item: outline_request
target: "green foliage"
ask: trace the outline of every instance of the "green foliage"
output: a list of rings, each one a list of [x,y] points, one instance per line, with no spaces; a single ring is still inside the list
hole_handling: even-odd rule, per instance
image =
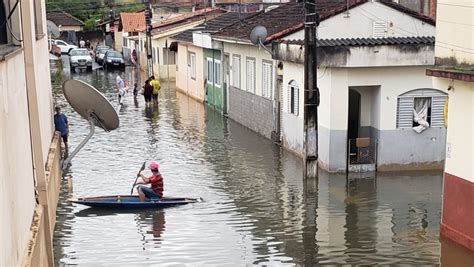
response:
[[[130,3],[117,3],[114,0],[114,4],[112,7],[108,6],[107,1],[103,0],[46,0],[46,10],[51,11],[57,9],[64,11],[82,20],[85,23],[84,30],[93,30],[97,26],[95,21],[108,18],[113,14],[117,15],[121,12],[135,12],[144,9],[144,5],[140,2]]]
[[[91,31],[96,29],[96,20],[92,18],[85,20],[84,22],[85,26],[84,24],[84,31]]]

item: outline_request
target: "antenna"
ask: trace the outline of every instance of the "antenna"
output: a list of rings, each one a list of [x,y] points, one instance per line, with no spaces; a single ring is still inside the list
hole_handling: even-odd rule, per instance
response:
[[[89,121],[90,127],[90,132],[86,137],[67,158],[63,161],[62,168],[65,169],[71,160],[88,141],[95,132],[95,125],[103,129],[107,132],[111,131],[119,127],[119,118],[117,112],[109,101],[96,89],[92,86],[84,82],[75,80],[68,80],[64,82],[63,87],[64,96],[73,109],[83,118]]]

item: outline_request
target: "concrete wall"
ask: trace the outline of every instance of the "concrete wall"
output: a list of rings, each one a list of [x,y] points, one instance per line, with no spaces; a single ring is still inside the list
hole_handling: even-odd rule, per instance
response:
[[[119,31],[116,31],[114,34],[114,50],[121,52],[122,52],[123,42],[123,32]]]
[[[168,80],[168,78],[172,81],[176,80],[176,64],[169,65],[164,65],[167,56],[165,52],[164,53],[164,48],[166,48],[166,40],[167,42],[168,48],[171,43],[171,39],[168,39],[168,37],[165,37],[161,38],[156,38],[152,39],[152,47],[158,49],[159,59],[159,64],[154,64],[153,69],[154,69],[155,77],[159,78],[161,80]]]
[[[272,120],[273,116],[272,107],[272,100],[267,99],[231,86],[229,88],[229,99],[230,99],[228,112],[228,116],[239,123],[270,139],[273,128]]]
[[[205,97],[204,84],[204,72],[203,49],[190,44],[179,44],[178,49],[177,61],[176,84],[176,89],[201,102],[203,102]],[[196,75],[195,79],[191,78],[191,68],[188,64],[188,52],[193,52],[196,56]]]
[[[318,28],[318,38],[324,39],[341,38],[373,37],[373,21],[384,21],[388,22],[388,28],[387,37],[425,36],[435,36],[435,27],[429,24],[377,2],[369,2],[349,10],[350,15],[348,18],[345,12],[321,22]],[[283,38],[288,40],[295,39],[304,39],[304,31],[300,31]]]
[[[435,53],[437,64],[442,65],[456,65],[461,66],[467,64],[474,64],[474,55],[472,51],[474,44],[474,24],[473,20],[474,14],[474,8],[472,8],[472,1],[466,0],[461,0],[457,1],[453,0],[448,0],[438,5],[437,18],[436,40],[437,43]]]
[[[300,64],[290,63],[289,62],[284,64],[284,70],[282,90],[282,114],[281,112],[282,120],[281,132],[282,145],[286,148],[300,156],[303,157],[304,153],[303,147],[304,119],[304,108],[303,104],[304,96],[304,75],[300,75],[304,72],[304,66]],[[298,115],[293,114],[288,112],[289,110],[287,98],[289,87],[289,83],[293,80],[299,85],[299,104]]]
[[[474,106],[474,87],[473,83],[454,80],[452,83],[449,79],[433,79],[433,87],[438,88],[446,88],[451,84],[455,89],[449,92],[448,132],[447,135],[447,150],[445,172],[467,180],[471,182],[474,182]]]
[[[0,266],[13,266],[28,265],[45,266],[41,263],[46,261],[48,265],[52,265],[52,230],[54,226],[58,190],[51,192],[49,185],[58,188],[61,175],[59,169],[59,150],[56,148],[60,138],[53,139],[52,95],[50,82],[49,61],[47,50],[47,37],[36,38],[34,15],[35,9],[33,2],[23,1],[17,9],[21,15],[21,28],[17,20],[12,20],[13,28],[22,31],[22,49],[10,54],[0,61],[0,204],[0,233],[2,241],[0,245]],[[35,213],[38,209],[35,197],[35,179],[41,206],[45,208],[44,216],[39,215],[39,220],[45,222],[42,228],[35,220]],[[45,2],[41,1],[42,10],[36,10],[36,16],[42,15],[42,32],[46,34]],[[32,254],[40,254],[41,261],[32,262],[28,260]],[[35,226],[40,235],[35,235],[40,239],[36,241],[33,235]],[[38,241],[38,250],[34,249],[32,244]]]
[[[6,61],[0,62],[0,144],[0,228],[2,239],[0,243],[0,266],[15,266],[20,264],[23,253],[26,249],[29,236],[29,230],[35,205],[33,163],[29,126],[28,106],[24,65],[24,54],[20,53]]]
[[[71,31],[79,32],[83,30],[81,29],[84,27],[78,26],[61,26],[60,29],[60,31],[64,32]]]

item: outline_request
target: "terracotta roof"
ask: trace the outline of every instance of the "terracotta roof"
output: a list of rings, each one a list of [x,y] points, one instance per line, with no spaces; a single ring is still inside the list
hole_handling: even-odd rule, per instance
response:
[[[146,29],[145,14],[144,12],[134,13],[126,13],[122,12],[121,14],[120,12],[121,23],[123,28],[123,32],[137,32],[142,31]]]
[[[380,0],[380,3],[397,10],[408,15],[413,17],[430,24],[435,26],[436,22],[433,18],[432,18],[402,5],[396,3],[392,1],[386,0]]]
[[[317,45],[320,47],[329,47],[352,46],[367,46],[390,45],[398,45],[431,44],[435,44],[435,37],[429,36],[422,37],[397,37],[375,38],[348,38],[326,39],[321,39],[317,40]],[[285,40],[280,43],[299,45],[304,45],[304,40]]]
[[[222,37],[225,39],[233,39],[250,41],[249,36],[253,28],[258,25],[266,27],[268,34],[266,42],[283,37],[304,28],[304,3],[290,2],[288,3],[282,4],[278,7],[267,12],[261,12],[257,15],[246,20],[242,23],[236,24],[223,30],[216,34],[217,37]],[[326,19],[343,12],[347,10],[347,1],[335,0],[316,0],[316,9],[320,16],[320,20]],[[365,0],[349,0],[349,9],[366,2]]]
[[[56,24],[58,26],[82,26],[85,24],[81,20],[68,13],[61,10],[55,10],[47,13],[46,18],[47,16],[47,20],[49,20]]]
[[[192,36],[193,32],[197,30],[210,33],[214,33],[238,22],[255,14],[244,13],[240,14],[235,12],[230,12],[223,14],[195,27],[195,28],[187,30],[173,37],[176,41],[187,42],[193,43],[193,38]]]

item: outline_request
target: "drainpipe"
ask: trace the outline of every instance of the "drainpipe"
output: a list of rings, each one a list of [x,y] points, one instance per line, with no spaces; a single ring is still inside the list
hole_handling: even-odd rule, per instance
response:
[[[23,36],[24,59],[25,67],[25,74],[27,93],[28,109],[30,132],[33,153],[34,173],[37,183],[37,188],[39,195],[39,201],[43,208],[46,250],[45,252],[49,267],[54,265],[53,255],[52,234],[52,229],[50,219],[48,200],[48,194],[46,178],[45,162],[43,157],[39,111],[38,103],[37,90],[38,85],[36,79],[37,62],[36,59],[36,52],[34,46],[37,42],[36,37],[34,16],[35,8],[32,1],[25,0],[21,0],[21,20],[22,18],[21,28]],[[43,26],[47,23],[43,18]]]

